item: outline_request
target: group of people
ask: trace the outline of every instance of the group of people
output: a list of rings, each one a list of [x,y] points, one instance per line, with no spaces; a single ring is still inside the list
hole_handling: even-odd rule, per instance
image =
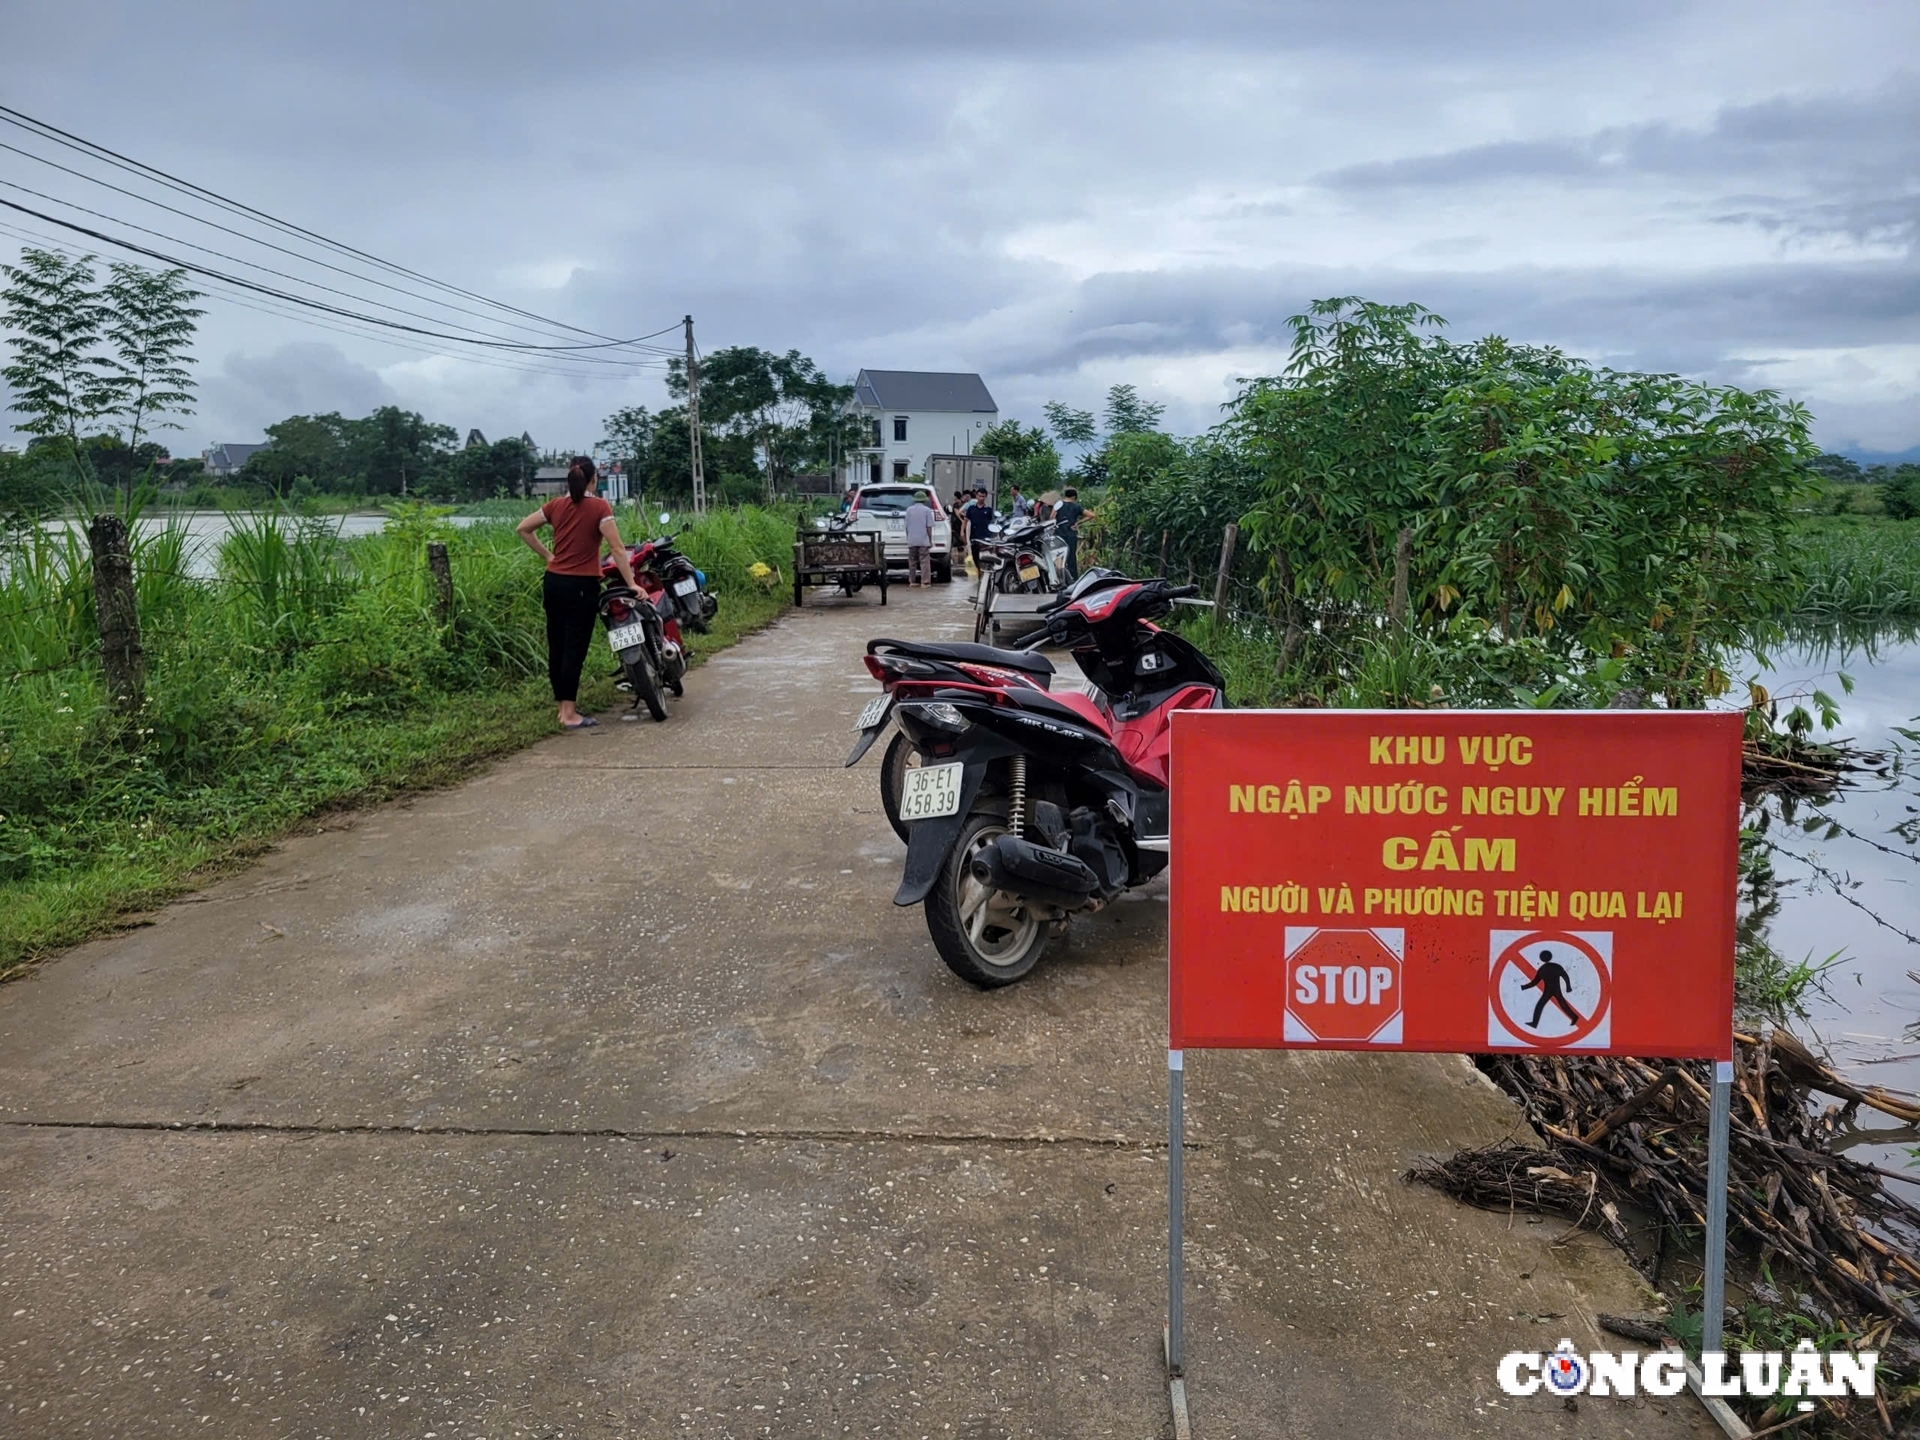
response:
[[[1009,518],[1030,517],[1038,521],[1053,523],[1067,548],[1067,577],[1070,581],[1078,572],[1078,525],[1087,512],[1077,499],[1077,488],[1067,487],[1058,498],[1049,493],[1031,501],[1016,484],[1010,487],[1007,499]],[[954,521],[953,546],[957,556],[965,544],[978,568],[982,546],[990,537],[991,526],[1001,518],[991,504],[985,487],[977,487],[970,496],[960,491],[955,492],[952,502]]]

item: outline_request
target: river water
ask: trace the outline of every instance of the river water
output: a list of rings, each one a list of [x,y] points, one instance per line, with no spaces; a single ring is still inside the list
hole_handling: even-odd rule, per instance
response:
[[[1920,859],[1920,844],[1903,838],[1894,827],[1920,820],[1920,774],[1857,775],[1857,783],[1808,805],[1771,802],[1781,900],[1766,937],[1789,962],[1833,960],[1803,1000],[1804,1017],[1787,1024],[1826,1052],[1836,1069],[1857,1084],[1920,1094],[1920,947],[1873,918],[1920,936]],[[1774,652],[1764,682],[1777,697],[1823,689],[1840,704],[1842,721],[1838,730],[1864,749],[1889,750],[1906,743],[1893,727],[1920,728],[1920,643],[1909,636],[1855,642],[1813,643]],[[1856,1156],[1889,1166],[1910,1165],[1905,1147],[1920,1143],[1920,1136],[1863,1110]],[[1843,833],[1824,823],[1810,833],[1802,825],[1818,815],[1838,823]],[[1838,675],[1843,671],[1855,681],[1853,694],[1844,694]]]
[[[239,516],[223,511],[178,511],[144,515],[136,524],[140,532],[148,534],[172,524],[184,529],[188,536],[187,550],[188,572],[198,578],[211,578],[215,575],[219,545],[232,531]],[[381,513],[316,516],[311,523],[335,529],[344,539],[378,533],[387,524],[387,516]],[[72,519],[45,522],[50,529],[65,528],[70,530],[82,528],[82,522]],[[475,516],[450,516],[453,524],[471,524]]]

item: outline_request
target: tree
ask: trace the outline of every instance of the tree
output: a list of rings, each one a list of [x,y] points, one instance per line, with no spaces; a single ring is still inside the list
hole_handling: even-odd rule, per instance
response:
[[[12,408],[21,418],[17,428],[40,439],[65,438],[71,463],[81,466],[80,433],[114,404],[111,363],[99,352],[103,336],[113,315],[97,290],[91,256],[71,259],[46,250],[25,249],[18,265],[0,265],[8,286],[0,295],[0,324],[11,333],[12,362],[0,370],[12,391]]]
[[[453,448],[459,436],[452,427],[427,421],[422,415],[393,406],[383,406],[355,425],[355,446],[369,491],[407,495],[410,481],[417,483]]]
[[[655,439],[655,423],[646,407],[635,405],[621,408],[603,421],[604,435],[598,446],[624,465],[635,494],[639,493],[639,481]]]
[[[479,443],[470,444],[442,458],[439,464],[420,484],[419,489],[433,497],[466,500],[484,499],[503,494],[523,494],[526,480],[536,467],[537,457],[529,446],[516,437],[487,444]]]
[[[1263,475],[1260,501],[1246,518],[1245,534],[1268,561],[1273,598],[1284,613],[1317,621],[1303,631],[1320,664],[1338,667],[1343,646],[1363,644],[1395,588],[1398,555],[1409,556],[1407,626],[1434,640],[1485,642],[1483,668],[1514,666],[1537,692],[1576,669],[1609,660],[1673,705],[1692,705],[1726,687],[1725,665],[1791,597],[1793,504],[1809,489],[1807,412],[1772,393],[1712,388],[1677,378],[1600,370],[1551,349],[1512,344],[1498,337],[1458,346],[1428,334],[1442,322],[1421,307],[1335,297],[1294,318],[1294,352],[1284,374],[1247,383],[1221,431]]]
[[[152,271],[133,265],[115,262],[102,293],[107,308],[103,335],[113,354],[107,382],[112,400],[105,413],[126,423],[125,443],[130,450],[138,451],[146,428],[181,429],[177,423],[161,418],[171,413],[192,414],[194,384],[190,373],[197,318],[205,313],[191,305],[201,295],[187,286],[184,270]]]
[[[1059,401],[1049,401],[1044,404],[1043,409],[1055,440],[1062,445],[1091,446],[1097,438],[1095,419],[1091,411],[1075,409]]]
[[[363,422],[349,421],[335,411],[313,416],[296,415],[266,427],[267,446],[248,457],[240,473],[241,481],[262,484],[280,496],[288,493],[296,479],[305,477],[322,489],[339,491],[360,488],[364,481],[355,467],[356,427]]]
[[[1116,384],[1108,390],[1105,415],[1108,437],[1156,431],[1165,408],[1163,403],[1141,400],[1132,384]]]
[[[828,463],[862,443],[861,421],[847,411],[853,386],[830,381],[814,362],[793,349],[780,356],[755,347],[728,347],[707,357],[700,366],[700,406],[703,436],[708,425],[725,434],[750,438],[763,457],[769,493],[780,488],[802,465]],[[685,400],[688,390],[683,360],[669,360],[668,389],[677,398]]]
[[[1904,463],[1896,467],[1875,466],[1869,476],[1883,486],[1881,493],[1882,504],[1887,516],[1897,520],[1911,519],[1920,516],[1920,464]]]
[[[1841,483],[1859,483],[1866,478],[1859,464],[1848,456],[1830,452],[1823,452],[1810,461],[1809,468],[1825,480]]]
[[[1059,455],[1048,433],[1038,427],[1024,426],[1016,419],[1011,418],[988,428],[973,442],[973,453],[1000,458],[1003,481],[1017,485],[1027,494],[1039,494],[1057,484],[1061,473]]]

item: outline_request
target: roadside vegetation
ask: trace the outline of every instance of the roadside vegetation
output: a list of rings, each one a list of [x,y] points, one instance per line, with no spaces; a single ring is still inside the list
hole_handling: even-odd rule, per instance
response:
[[[552,732],[537,561],[505,523],[451,524],[447,510],[395,505],[383,534],[344,540],[330,521],[270,511],[246,517],[219,548],[215,578],[191,575],[185,530],[176,523],[134,526],[134,566],[148,677],[145,709],[125,718],[109,703],[98,665],[91,564],[83,534],[39,526],[12,532],[0,560],[0,902],[0,973],[182,891],[291,826],[325,812],[451,781],[481,762]],[[712,635],[692,639],[696,659],[722,648],[781,612],[784,588],[753,576],[754,564],[780,565],[791,552],[791,518],[752,508],[715,511],[683,531],[681,543],[721,600]],[[455,590],[450,622],[437,624],[424,554],[429,539],[447,544]],[[582,702],[595,710],[615,701],[610,666],[590,663]],[[652,533],[630,509],[621,511],[622,535]]]

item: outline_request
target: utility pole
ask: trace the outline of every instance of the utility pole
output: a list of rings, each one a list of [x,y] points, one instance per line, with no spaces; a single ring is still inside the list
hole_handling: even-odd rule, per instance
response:
[[[698,515],[706,512],[706,489],[704,480],[699,415],[699,372],[693,337],[693,322],[690,314],[684,317],[686,351],[685,361],[688,389],[688,415],[694,512]]]

